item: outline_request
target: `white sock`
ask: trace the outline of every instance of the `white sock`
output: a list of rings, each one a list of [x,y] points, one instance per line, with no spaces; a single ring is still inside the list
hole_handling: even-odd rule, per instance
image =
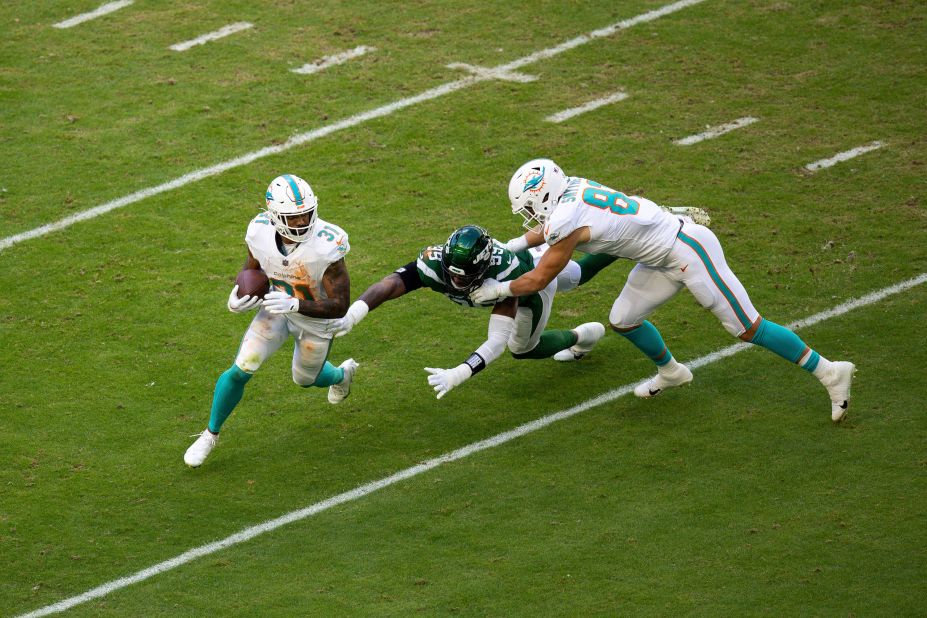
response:
[[[831,364],[831,361],[822,356],[820,356],[818,363],[816,367],[813,371],[812,374],[820,380],[823,380],[826,375],[828,375]]]

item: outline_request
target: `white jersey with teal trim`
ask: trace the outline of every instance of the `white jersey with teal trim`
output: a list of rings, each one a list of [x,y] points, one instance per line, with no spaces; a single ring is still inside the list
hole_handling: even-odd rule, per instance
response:
[[[272,287],[301,299],[315,300],[328,298],[322,283],[323,275],[329,266],[344,257],[350,249],[347,235],[340,227],[317,218],[310,238],[298,244],[287,256],[278,248],[275,228],[265,214],[260,214],[253,219],[248,228],[245,239],[251,253],[258,261],[270,280]],[[295,326],[325,336],[325,327],[332,319],[311,317],[296,313],[290,313],[285,316]]]
[[[606,254],[629,259],[648,265],[658,265],[666,258],[675,241],[681,225],[680,219],[667,212],[650,200],[637,196],[629,196],[590,180],[576,177],[569,179],[566,189],[557,206],[544,226],[544,238],[552,246],[575,230],[584,227],[590,227],[591,240],[577,245],[577,250],[594,254]]]

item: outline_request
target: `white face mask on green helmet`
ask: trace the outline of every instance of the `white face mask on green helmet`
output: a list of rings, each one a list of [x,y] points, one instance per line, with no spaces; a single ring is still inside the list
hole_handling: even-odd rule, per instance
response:
[[[444,245],[441,262],[445,283],[455,289],[462,292],[469,292],[480,286],[491,263],[493,244],[492,239],[486,230],[476,225],[466,225],[453,232]]]

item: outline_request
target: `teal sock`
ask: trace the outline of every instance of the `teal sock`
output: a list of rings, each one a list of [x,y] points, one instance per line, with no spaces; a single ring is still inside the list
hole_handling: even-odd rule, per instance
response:
[[[336,367],[331,363],[326,361],[313,383],[306,386],[323,387],[327,387],[342,382],[344,375],[344,371],[341,367]]]
[[[212,433],[217,434],[223,424],[242,397],[245,385],[253,376],[234,365],[219,377],[216,384],[208,428]]]
[[[577,260],[581,270],[580,280],[578,285],[583,285],[591,279],[604,268],[616,261],[618,258],[610,255],[602,254],[586,254]]]
[[[794,363],[798,363],[802,357],[808,355],[802,367],[811,373],[817,366],[821,356],[815,351],[811,350],[800,337],[790,330],[763,318],[751,342],[761,346]],[[810,350],[810,355],[805,354]]]
[[[619,331],[615,329],[618,333],[627,339],[659,366],[665,365],[672,359],[672,355],[666,346],[659,332],[650,322],[645,320],[640,326],[628,331]]]
[[[578,339],[577,335],[570,330],[545,330],[542,334],[538,344],[531,350],[524,353],[512,354],[513,358],[520,359],[532,359],[549,358],[558,352],[575,344]]]

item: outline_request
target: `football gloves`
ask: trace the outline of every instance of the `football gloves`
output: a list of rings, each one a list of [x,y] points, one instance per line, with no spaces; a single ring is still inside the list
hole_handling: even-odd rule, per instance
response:
[[[337,338],[348,334],[357,323],[364,319],[369,311],[369,306],[362,300],[358,300],[351,305],[343,317],[330,321],[326,328],[326,332],[333,333]]]
[[[511,296],[510,286],[511,282],[500,282],[494,279],[486,279],[479,288],[470,293],[470,299],[476,304],[486,304]]]
[[[250,295],[246,295],[240,298],[238,296],[239,287],[236,283],[231,292],[227,304],[229,311],[236,313],[244,313],[259,307],[262,303],[262,299],[258,297],[251,297]]]
[[[273,314],[285,314],[298,312],[299,308],[299,299],[291,296],[285,292],[277,290],[272,290],[266,294],[263,304],[264,308]]]
[[[465,363],[451,369],[429,368],[423,368],[430,374],[428,377],[428,383],[433,386],[437,394],[437,399],[440,399],[455,387],[461,384],[472,376],[472,371],[470,366]]]

